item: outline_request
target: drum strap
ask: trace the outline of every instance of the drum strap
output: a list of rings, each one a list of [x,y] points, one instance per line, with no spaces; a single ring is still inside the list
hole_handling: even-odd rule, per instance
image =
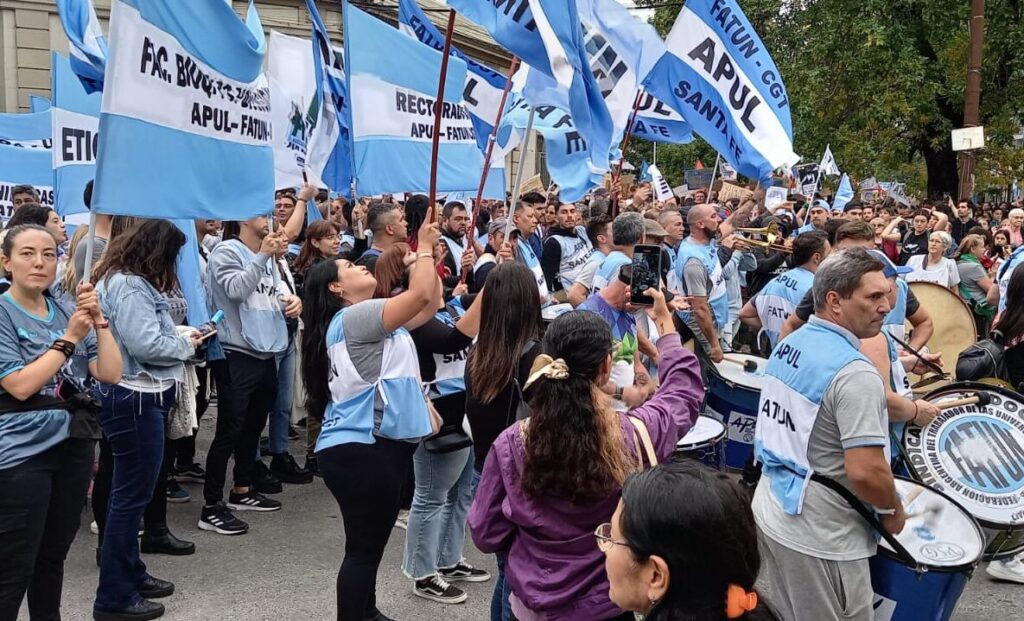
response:
[[[644,470],[643,459],[643,455],[647,455],[648,467],[655,467],[658,463],[658,459],[648,430],[644,422],[632,416],[627,416],[627,418],[634,427],[637,440],[638,455],[638,459],[640,470]]]
[[[851,507],[859,513],[889,544],[903,563],[919,572],[923,573],[926,569],[920,565],[898,540],[884,529],[876,515],[848,489],[833,479],[821,475],[813,472],[810,478],[835,492],[845,499]]]

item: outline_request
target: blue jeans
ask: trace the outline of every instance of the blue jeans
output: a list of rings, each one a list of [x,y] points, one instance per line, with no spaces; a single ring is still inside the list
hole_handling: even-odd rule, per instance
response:
[[[288,451],[288,435],[292,410],[295,354],[295,339],[291,338],[287,349],[277,356],[278,372],[278,385],[276,402],[269,415],[269,450],[271,454],[280,454]]]
[[[166,416],[175,402],[175,387],[161,393],[141,393],[113,385],[104,385],[97,391],[103,406],[98,418],[103,432],[110,444],[114,462],[112,487],[105,526],[95,609],[113,611],[131,606],[141,600],[136,586],[147,577],[146,566],[139,557],[138,527],[146,506],[152,497],[163,460]]]
[[[497,575],[490,605],[490,621],[511,621],[511,606],[510,601],[511,589],[507,582],[505,570],[507,553],[496,552]],[[472,486],[474,494],[482,474],[474,469],[472,480]]]
[[[473,499],[473,448],[469,447],[449,453],[437,454],[427,451],[421,442],[413,456],[415,479],[415,489],[408,522],[403,568],[404,573],[416,581],[436,574],[438,569],[447,569],[456,566],[463,558],[468,513]]]

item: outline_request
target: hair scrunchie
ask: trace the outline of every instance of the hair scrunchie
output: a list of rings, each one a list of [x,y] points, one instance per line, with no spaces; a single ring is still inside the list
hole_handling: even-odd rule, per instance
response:
[[[753,611],[756,607],[758,602],[758,597],[756,592],[748,592],[741,586],[734,584],[730,584],[727,590],[726,607],[726,616],[730,619],[737,619],[747,612]]]
[[[549,356],[545,354],[541,354],[535,360],[532,366],[530,375],[523,387],[524,390],[529,388],[534,382],[542,377],[557,380],[562,380],[568,378],[569,374],[569,369],[563,358],[553,359]]]

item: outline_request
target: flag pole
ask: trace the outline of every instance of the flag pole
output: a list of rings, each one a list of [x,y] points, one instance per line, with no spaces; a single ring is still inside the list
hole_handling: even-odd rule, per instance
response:
[[[622,153],[617,168],[616,172],[613,176],[613,188],[621,179],[623,164],[625,160],[633,127],[637,116],[642,97],[642,91],[638,90],[634,102],[633,108],[627,125],[624,134],[623,144],[621,149]],[[618,211],[619,195],[617,191],[612,197],[612,218],[616,216]]]
[[[520,59],[514,56],[508,72],[507,78],[492,131],[489,137],[480,182],[473,209],[473,213],[469,228],[467,230],[467,244],[472,247],[476,238],[476,228],[477,218],[482,206],[483,194],[488,176],[497,135],[500,123],[503,117],[508,96],[512,86],[512,79],[520,64]],[[467,272],[463,271],[460,281],[464,283],[467,277]]]
[[[89,228],[86,241],[86,252],[85,261],[82,274],[80,280],[81,283],[87,283],[91,282],[94,246],[95,246],[95,234],[97,214],[94,210],[90,208],[89,223]]]
[[[526,130],[520,145],[520,156],[514,181],[513,192],[508,214],[505,233],[506,241],[511,233],[513,226],[513,218],[521,193],[521,185],[525,167],[526,153],[526,147],[531,134],[534,123],[536,110],[531,107],[527,123]]]
[[[441,115],[443,107],[443,99],[451,48],[451,41],[455,24],[456,12],[450,8],[444,42],[437,95],[434,108],[434,124],[433,128],[429,196],[428,204],[433,208],[435,207],[437,190],[438,157],[441,126]],[[433,217],[437,221],[437,209],[432,209]]]
[[[709,184],[707,195],[708,202],[710,202],[710,197],[713,187],[719,168],[721,156],[720,153],[716,152],[716,160],[713,168],[713,172],[712,177]]]

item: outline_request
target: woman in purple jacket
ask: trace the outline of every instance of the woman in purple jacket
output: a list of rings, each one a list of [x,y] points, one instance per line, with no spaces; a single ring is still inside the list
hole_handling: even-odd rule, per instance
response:
[[[534,364],[526,392],[533,416],[503,431],[489,453],[468,520],[474,541],[481,552],[507,552],[507,578],[511,587],[512,610],[519,621],[633,619],[610,600],[603,555],[594,542],[594,531],[601,523],[609,521],[619,501],[625,476],[640,468],[642,449],[633,417],[649,435],[658,460],[667,459],[696,419],[703,392],[697,358],[682,346],[661,292],[650,290],[645,293],[655,298],[655,320],[661,337],[658,341],[660,389],[647,403],[625,414],[616,413],[599,389],[610,377],[612,340],[608,325],[597,315],[584,311],[566,313],[550,325],[543,342],[543,352]]]

